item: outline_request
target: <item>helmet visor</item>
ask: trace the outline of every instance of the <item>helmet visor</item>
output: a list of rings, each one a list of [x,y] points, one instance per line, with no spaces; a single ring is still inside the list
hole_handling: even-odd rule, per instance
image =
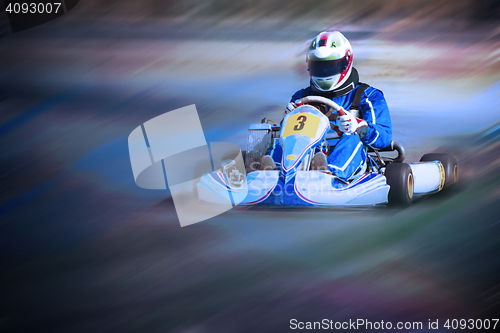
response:
[[[345,71],[349,65],[349,61],[347,56],[340,59],[330,60],[317,61],[319,60],[308,60],[309,71],[312,76],[319,77],[328,77],[339,74]]]

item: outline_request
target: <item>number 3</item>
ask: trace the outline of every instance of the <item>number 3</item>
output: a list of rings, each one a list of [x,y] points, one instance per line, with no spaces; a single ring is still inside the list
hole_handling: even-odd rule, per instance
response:
[[[307,119],[307,117],[303,115],[302,115],[297,118],[297,120],[300,122],[296,125],[295,125],[293,129],[296,131],[299,131],[303,129],[305,124],[305,122]]]

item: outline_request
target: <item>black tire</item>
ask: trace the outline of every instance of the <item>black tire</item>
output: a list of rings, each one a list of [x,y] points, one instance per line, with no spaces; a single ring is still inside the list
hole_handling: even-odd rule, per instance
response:
[[[387,180],[387,183],[390,187],[388,198],[388,204],[391,206],[408,206],[412,203],[414,195],[414,191],[413,174],[411,168],[408,164],[404,163],[391,163],[386,167],[385,176]]]
[[[445,181],[444,188],[448,188],[453,186],[458,183],[458,165],[456,160],[453,156],[449,154],[434,153],[430,153],[422,156],[420,160],[421,162],[430,161],[440,161],[443,166],[445,174]]]

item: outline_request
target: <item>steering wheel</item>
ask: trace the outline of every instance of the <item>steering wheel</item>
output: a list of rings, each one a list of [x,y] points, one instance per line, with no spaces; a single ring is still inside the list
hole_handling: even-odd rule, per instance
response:
[[[319,103],[324,104],[331,107],[334,110],[341,116],[346,114],[344,109],[336,103],[331,100],[324,97],[318,96],[307,96],[302,98],[295,101],[295,104],[298,106],[309,103]],[[332,115],[332,111],[330,110],[324,115],[327,116],[331,121],[330,116]]]

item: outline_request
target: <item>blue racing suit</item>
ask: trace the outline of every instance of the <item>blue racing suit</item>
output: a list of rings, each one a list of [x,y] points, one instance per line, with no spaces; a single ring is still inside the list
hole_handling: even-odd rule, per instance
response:
[[[339,139],[329,140],[330,146],[334,146],[327,159],[329,170],[341,180],[346,181],[350,178],[363,167],[367,157],[364,145],[376,148],[384,148],[390,144],[392,137],[392,130],[390,114],[388,107],[382,92],[375,88],[368,86],[363,93],[360,103],[360,114],[362,118],[367,124],[366,134],[360,136],[357,132],[350,135],[344,133]],[[346,110],[350,109],[359,84],[357,84],[353,90],[342,96],[330,98],[335,102]],[[291,97],[291,103],[306,96],[316,95],[320,95],[309,87],[298,91]],[[278,164],[281,160],[282,150],[277,143],[269,153]]]

